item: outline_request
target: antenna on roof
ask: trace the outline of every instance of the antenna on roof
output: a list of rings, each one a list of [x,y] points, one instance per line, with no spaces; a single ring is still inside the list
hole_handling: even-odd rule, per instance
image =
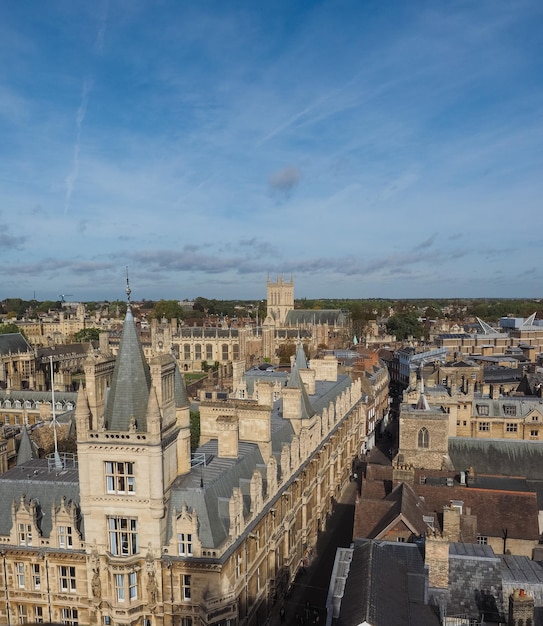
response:
[[[50,357],[51,383],[52,403],[52,421],[51,426],[53,427],[54,437],[54,461],[55,469],[63,469],[63,465],[59,454],[58,447],[57,432],[56,428],[57,426],[56,413],[54,391],[54,377],[53,358],[51,354]]]
[[[130,300],[131,290],[129,285],[128,266],[126,266],[126,284],[127,284],[126,289],[127,301],[129,307],[130,305]]]

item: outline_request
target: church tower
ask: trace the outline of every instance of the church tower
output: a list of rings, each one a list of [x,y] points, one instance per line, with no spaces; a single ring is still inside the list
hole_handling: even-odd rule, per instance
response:
[[[275,326],[283,326],[285,322],[288,312],[294,309],[294,281],[291,275],[290,281],[285,281],[284,276],[279,276],[276,282],[271,282],[268,276],[267,281],[267,320],[272,319]]]
[[[132,614],[129,623],[133,623],[136,614],[145,615],[157,600],[157,581],[160,571],[158,563],[166,540],[167,518],[166,512],[172,484],[178,475],[190,472],[190,404],[174,358],[168,354],[158,354],[147,363],[139,339],[130,304],[130,290],[127,286],[128,304],[117,357],[114,362],[110,354],[100,357],[90,354],[85,364],[86,389],[80,388],[76,410],[81,509],[85,525],[85,540],[90,584],[89,597],[93,598],[98,624],[104,616],[114,617],[114,623],[123,623],[122,615],[129,597]]]

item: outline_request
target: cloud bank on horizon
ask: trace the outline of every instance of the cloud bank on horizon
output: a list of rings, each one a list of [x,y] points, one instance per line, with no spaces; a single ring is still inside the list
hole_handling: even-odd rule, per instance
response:
[[[535,0],[487,0],[460,2],[344,0],[256,2],[115,0],[90,3],[56,0],[46,3],[5,3],[0,6],[0,265],[0,297],[52,299],[69,292],[78,300],[122,299],[126,265],[129,269],[134,299],[213,297],[250,299],[264,297],[266,275],[294,275],[296,297],[539,297],[543,280],[543,115],[543,4]]]

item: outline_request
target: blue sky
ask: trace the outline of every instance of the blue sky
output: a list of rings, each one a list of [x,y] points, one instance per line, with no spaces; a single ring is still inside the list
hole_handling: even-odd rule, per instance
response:
[[[126,265],[130,273],[133,298],[264,298],[266,276],[294,275],[296,297],[537,297],[543,295],[543,4],[538,0],[395,0],[268,1],[98,0],[97,1],[4,2],[0,8],[0,297],[57,299],[59,294],[72,294],[69,300],[123,299]]]

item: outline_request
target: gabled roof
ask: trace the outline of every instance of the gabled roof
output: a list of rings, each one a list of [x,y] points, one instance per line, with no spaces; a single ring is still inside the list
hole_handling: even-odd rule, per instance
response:
[[[383,539],[387,530],[399,524],[403,524],[416,536],[423,536],[427,530],[427,526],[422,517],[426,514],[426,508],[413,489],[406,483],[401,483],[381,501],[375,501],[364,499],[360,501],[360,507],[357,511],[355,523],[355,536],[362,536],[374,539]]]
[[[139,340],[131,309],[128,307],[124,323],[110,389],[107,400],[104,419],[108,430],[126,431],[134,419],[137,431],[145,431],[147,427],[146,418],[151,382],[150,370],[145,358],[141,344]]]

